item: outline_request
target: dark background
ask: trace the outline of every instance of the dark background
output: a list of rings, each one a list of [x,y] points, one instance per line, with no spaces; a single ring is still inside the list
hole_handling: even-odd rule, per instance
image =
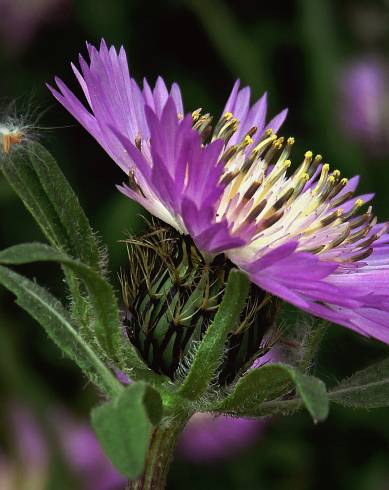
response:
[[[389,146],[387,57],[389,46],[389,1],[298,0],[281,2],[189,0],[139,1],[49,0],[0,0],[0,91],[5,121],[11,110],[38,127],[33,133],[54,155],[78,195],[94,227],[108,247],[113,281],[121,265],[125,265],[125,248],[120,242],[128,231],[137,232],[142,226],[138,208],[116,191],[114,186],[123,179],[122,173],[97,144],[50,95],[45,86],[57,74],[75,90],[77,85],[70,68],[70,61],[75,61],[86,40],[96,44],[103,36],[107,42],[126,46],[132,74],[139,82],[144,75],[153,82],[160,73],[168,83],[176,81],[181,85],[187,112],[200,107],[219,115],[236,77],[251,85],[255,99],[268,89],[270,115],[288,106],[289,114],[282,133],[297,138],[292,160],[299,162],[307,148],[322,153],[327,161],[350,177],[357,173],[362,176],[361,191],[375,190],[375,209],[381,220],[389,219]],[[333,407],[326,423],[315,426],[306,414],[274,419],[257,445],[223,464],[200,466],[178,461],[171,471],[169,489],[231,489],[304,490],[322,488],[364,490],[389,490],[389,412],[385,409],[365,412]],[[12,458],[12,431],[5,422],[10,401],[28,407],[41,421],[43,433],[50,433],[44,416],[52,406],[65,406],[74,417],[85,419],[96,400],[95,394],[71,363],[64,359],[38,326],[13,304],[12,296],[0,289],[0,386],[1,452]],[[387,348],[371,340],[362,339],[340,327],[330,327],[315,371],[329,384],[388,354]],[[42,238],[35,224],[16,196],[0,176],[0,223],[1,247]],[[371,60],[379,69],[381,89],[378,94],[367,85],[359,93],[344,82],[345,74]],[[49,488],[79,488],[60,461],[54,442],[48,436],[52,458]],[[58,295],[63,295],[59,269],[43,265],[23,269],[30,277],[35,276]],[[364,113],[375,114],[374,123],[365,123]],[[362,129],[352,130],[359,117]]]

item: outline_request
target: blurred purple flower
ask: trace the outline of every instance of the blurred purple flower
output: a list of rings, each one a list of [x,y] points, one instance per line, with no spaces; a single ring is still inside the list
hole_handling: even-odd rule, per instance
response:
[[[195,463],[213,463],[216,461],[229,458],[253,444],[263,435],[263,430],[267,423],[265,420],[259,420],[240,418],[234,418],[222,415],[216,417],[207,413],[196,413],[185,428],[179,439],[176,451],[176,455],[186,459]]]
[[[50,448],[47,436],[30,409],[16,403],[11,406],[8,417],[11,439],[14,445],[15,456],[11,459],[0,453],[0,490],[43,490],[49,477]],[[85,421],[76,421],[66,410],[56,409],[48,418],[49,424],[55,432],[60,449],[71,473],[76,477],[82,490],[123,490],[127,479],[118,473],[104,454],[93,431]],[[211,462],[230,457],[248,447],[261,437],[266,422],[225,416],[214,417],[209,414],[197,414],[193,416],[179,439],[176,455],[196,463]]]
[[[375,153],[388,151],[389,143],[389,66],[383,61],[377,58],[370,57],[356,61],[345,68],[340,79],[340,117],[343,130],[349,137],[366,145],[368,149]]]
[[[66,459],[71,469],[79,478],[84,483],[83,490],[122,490],[126,482],[126,478],[119,474],[104,454],[100,446],[92,429],[84,422],[77,422],[71,419],[67,414],[61,413],[57,418],[58,422],[57,425],[60,444]]]
[[[50,21],[59,10],[69,4],[69,0],[0,0],[0,35],[4,43],[7,47],[7,51],[14,53],[23,50],[31,41],[43,23]]]
[[[7,429],[8,427],[11,446],[11,450],[15,456],[11,459],[10,455],[0,454],[0,490],[41,490],[46,487],[48,476],[49,454],[45,438],[38,424],[31,411],[17,403],[12,403],[6,409]]]
[[[10,455],[0,454],[0,490],[41,490],[45,488],[49,477],[50,451],[51,447],[46,430],[40,424],[29,408],[14,402],[7,410],[8,427],[12,450]],[[76,422],[65,410],[56,410],[48,418],[49,431],[56,431],[59,446],[68,465],[69,471],[80,482],[76,489],[87,490],[122,490],[126,482],[125,478],[120,475],[103,453],[93,432],[86,422]]]
[[[9,415],[10,421],[10,425],[12,426],[16,436],[14,440],[17,453],[21,460],[36,467],[46,467],[48,460],[48,451],[45,439],[33,414],[26,408],[19,404],[13,404]]]

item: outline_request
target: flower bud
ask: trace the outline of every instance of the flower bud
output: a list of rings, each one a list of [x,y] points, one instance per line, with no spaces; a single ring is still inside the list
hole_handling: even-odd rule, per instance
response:
[[[122,274],[121,279],[124,303],[128,313],[125,317],[124,324],[127,335],[149,367],[158,373],[162,373],[174,379],[181,361],[190,362],[190,353],[202,337],[213,320],[222,300],[227,278],[232,265],[223,255],[216,256],[210,263],[206,261],[189,237],[182,236],[170,228],[154,226],[150,231],[138,238],[130,238],[127,242],[129,260],[130,264],[128,274]],[[270,335],[280,303],[277,299],[252,284],[249,297],[241,314],[239,322],[230,333],[226,345],[225,354],[219,374],[220,385],[232,382],[238,373],[248,368],[256,358],[267,353],[275,339],[275,335]]]

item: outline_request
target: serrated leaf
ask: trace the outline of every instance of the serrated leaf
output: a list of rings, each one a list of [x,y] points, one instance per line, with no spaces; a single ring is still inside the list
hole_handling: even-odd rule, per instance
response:
[[[99,258],[98,243],[87,218],[81,207],[77,197],[53,157],[43,146],[36,142],[28,142],[25,148],[10,153],[1,160],[0,167],[9,183],[19,196],[40,227],[45,236],[55,248],[66,251],[83,262],[96,270],[99,270]]]
[[[100,443],[105,453],[119,471],[131,479],[136,479],[143,473],[145,459],[149,445],[152,426],[158,424],[162,415],[162,402],[158,392],[145,383],[139,382],[131,385],[123,391],[120,395],[110,402],[105,403],[93,410],[91,415],[92,423]]]
[[[99,358],[88,343],[81,336],[75,327],[68,313],[58,300],[42,287],[21,275],[5,267],[0,266],[0,283],[17,296],[16,303],[29,313],[35,320],[41,324],[49,336],[65,354],[77,364],[90,379],[108,395],[115,395],[122,389],[120,384]]]
[[[23,264],[32,262],[41,261],[57,262],[70,268],[77,276],[83,280],[88,291],[96,320],[96,326],[95,333],[101,343],[107,350],[110,354],[114,354],[120,343],[120,326],[119,315],[116,297],[110,284],[97,272],[88,266],[77,260],[73,259],[64,253],[56,250],[48,245],[37,243],[30,243],[13,246],[0,252],[0,263],[11,265]]]
[[[261,411],[261,406],[264,402],[273,401],[279,396],[284,395],[294,387],[302,402],[313,418],[315,422],[323,420],[328,416],[329,404],[325,386],[323,382],[317,378],[303,374],[293,367],[283,364],[269,364],[262,367],[251,370],[239,380],[231,394],[224,400],[214,407],[217,411],[232,412],[236,412],[241,415],[245,413],[250,416]]]
[[[249,289],[249,281],[247,275],[240,271],[234,269],[230,271],[226,288],[221,304],[213,322],[208,328],[199,345],[188,373],[179,390],[179,395],[193,400],[202,396],[207,390],[214,377],[222,359],[228,334],[233,330],[239,320],[240,314],[245,304]]]
[[[389,359],[384,360],[374,364],[363,370],[357,372],[350,377],[344,380],[329,392],[330,400],[341,405],[359,408],[376,408],[389,406]]]

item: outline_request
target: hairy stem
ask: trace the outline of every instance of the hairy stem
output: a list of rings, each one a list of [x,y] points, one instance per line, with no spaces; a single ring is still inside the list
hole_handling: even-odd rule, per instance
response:
[[[173,459],[173,455],[177,439],[188,420],[187,414],[177,416],[166,425],[156,427],[153,431],[151,438],[150,446],[146,458],[144,474],[137,480],[129,481],[125,490],[163,490],[166,485],[167,477],[170,465]]]

